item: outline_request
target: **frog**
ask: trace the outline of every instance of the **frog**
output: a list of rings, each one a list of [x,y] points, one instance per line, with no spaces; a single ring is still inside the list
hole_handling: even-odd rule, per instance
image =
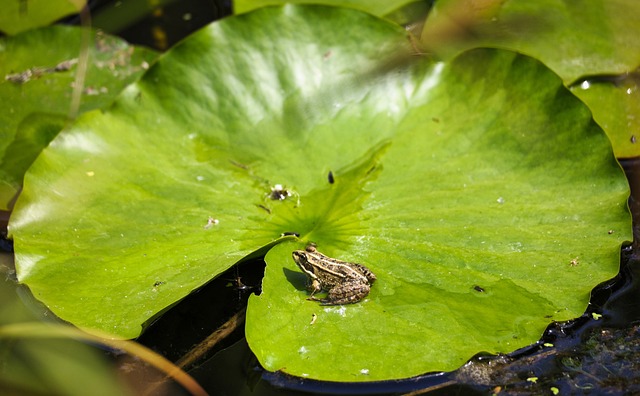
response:
[[[292,254],[294,261],[307,277],[308,283],[308,288],[311,293],[307,299],[320,302],[321,305],[336,305],[351,304],[359,302],[367,296],[373,283],[377,279],[374,273],[367,267],[358,263],[339,260],[320,253],[314,244],[310,244],[303,250],[295,250]],[[315,293],[323,291],[327,291],[327,296],[323,299],[315,297]]]

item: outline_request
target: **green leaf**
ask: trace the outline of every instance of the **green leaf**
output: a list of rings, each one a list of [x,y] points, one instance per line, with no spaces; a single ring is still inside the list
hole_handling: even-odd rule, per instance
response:
[[[31,29],[48,25],[53,22],[61,18],[79,12],[87,2],[83,0],[3,0],[0,5],[3,11],[0,15],[0,30],[10,35],[16,34]]]
[[[31,167],[9,226],[15,242],[18,277],[59,316],[81,327],[102,329],[124,337],[136,337],[145,321],[246,256],[279,242],[268,254],[262,295],[250,299],[246,329],[248,342],[265,368],[324,380],[359,381],[409,377],[423,372],[454,369],[478,351],[507,352],[536,341],[548,323],[582,315],[592,287],[616,274],[620,243],[630,237],[630,218],[626,206],[628,186],[605,137],[584,105],[562,86],[562,81],[537,61],[506,51],[480,50],[465,54],[446,64],[422,59],[400,68],[392,61],[411,51],[403,28],[353,10],[323,7],[287,6],[263,9],[217,22],[191,36],[164,56],[108,110],[88,113],[56,138]],[[379,277],[366,301],[343,307],[323,307],[305,299],[304,278],[291,259],[291,251],[313,240],[330,257],[365,263]],[[281,233],[300,233],[300,241],[280,240]]]
[[[422,41],[427,48],[447,59],[470,48],[485,47],[505,48],[529,55],[540,60],[563,78],[565,84],[570,84],[581,76],[601,74],[618,74],[635,69],[640,62],[640,25],[637,20],[640,13],[640,2],[633,0],[593,0],[586,2],[577,2],[570,0],[540,0],[535,2],[526,0],[502,1],[489,1],[479,4],[473,0],[441,0],[436,2],[434,8],[427,18],[422,35]]]
[[[416,2],[413,0],[291,0],[287,1],[279,0],[236,0],[234,3],[234,13],[239,14],[246,13],[253,10],[267,6],[272,6],[276,5],[281,6],[288,3],[297,4],[312,4],[352,8],[368,12],[374,15],[383,16],[400,8],[410,3]]]
[[[638,69],[636,71],[627,75],[594,77],[575,84],[571,86],[571,91],[590,107],[594,118],[605,131],[612,143],[617,158],[627,158],[640,156],[640,90]]]
[[[0,87],[0,98],[5,105],[0,112],[0,210],[7,210],[21,186],[24,173],[39,153],[64,126],[69,120],[71,114],[104,107],[112,102],[117,95],[125,86],[139,77],[156,55],[153,51],[134,47],[119,39],[79,28],[57,26],[30,31],[16,36],[0,39],[0,75],[4,76]],[[81,82],[79,75],[83,78],[84,83],[77,109],[73,104],[73,87]],[[87,56],[87,69],[82,68],[83,56]]]

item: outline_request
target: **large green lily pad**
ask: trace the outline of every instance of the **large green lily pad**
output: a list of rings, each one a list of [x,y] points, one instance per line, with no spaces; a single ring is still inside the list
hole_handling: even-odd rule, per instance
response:
[[[536,341],[548,323],[582,315],[593,286],[617,274],[620,243],[630,237],[630,220],[626,205],[628,186],[605,137],[584,105],[563,87],[561,80],[537,61],[514,53],[496,50],[473,50],[448,63],[432,63],[423,59],[399,69],[386,60],[406,55],[411,46],[400,27],[353,10],[319,7],[289,6],[266,9],[217,22],[182,42],[159,61],[107,111],[89,113],[56,138],[29,170],[9,228],[15,241],[18,277],[59,316],[83,328],[98,328],[126,338],[138,335],[145,321],[242,258],[276,242],[269,252],[262,294],[249,300],[246,330],[248,342],[265,368],[318,379],[358,381],[407,377],[428,371],[453,369],[479,351],[506,352]],[[329,256],[367,264],[379,277],[366,301],[348,307],[324,307],[306,299],[305,282],[290,253],[310,240]],[[298,233],[301,238],[279,238],[283,233]]]

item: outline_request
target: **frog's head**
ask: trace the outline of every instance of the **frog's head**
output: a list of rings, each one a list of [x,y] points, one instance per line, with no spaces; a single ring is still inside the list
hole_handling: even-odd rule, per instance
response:
[[[314,268],[309,259],[309,253],[305,251],[301,250],[295,250],[292,255],[294,261],[302,271],[313,278],[317,277],[314,273]]]

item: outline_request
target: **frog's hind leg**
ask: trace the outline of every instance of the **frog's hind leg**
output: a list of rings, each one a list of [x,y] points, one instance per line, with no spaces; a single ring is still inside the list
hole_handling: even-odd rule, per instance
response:
[[[311,300],[320,301],[322,301],[314,297],[314,294],[321,291],[322,289],[320,282],[316,279],[314,279],[311,283],[307,285],[307,289],[311,292],[307,300]]]
[[[326,298],[318,301],[321,301],[321,305],[338,305],[356,303],[360,301],[368,295],[371,287],[367,284],[356,282],[348,282],[341,285],[336,286],[329,290]]]
[[[358,268],[359,272],[365,275],[370,284],[376,281],[377,279],[375,275],[370,269],[365,266],[361,264],[355,263],[351,264],[357,268]]]

